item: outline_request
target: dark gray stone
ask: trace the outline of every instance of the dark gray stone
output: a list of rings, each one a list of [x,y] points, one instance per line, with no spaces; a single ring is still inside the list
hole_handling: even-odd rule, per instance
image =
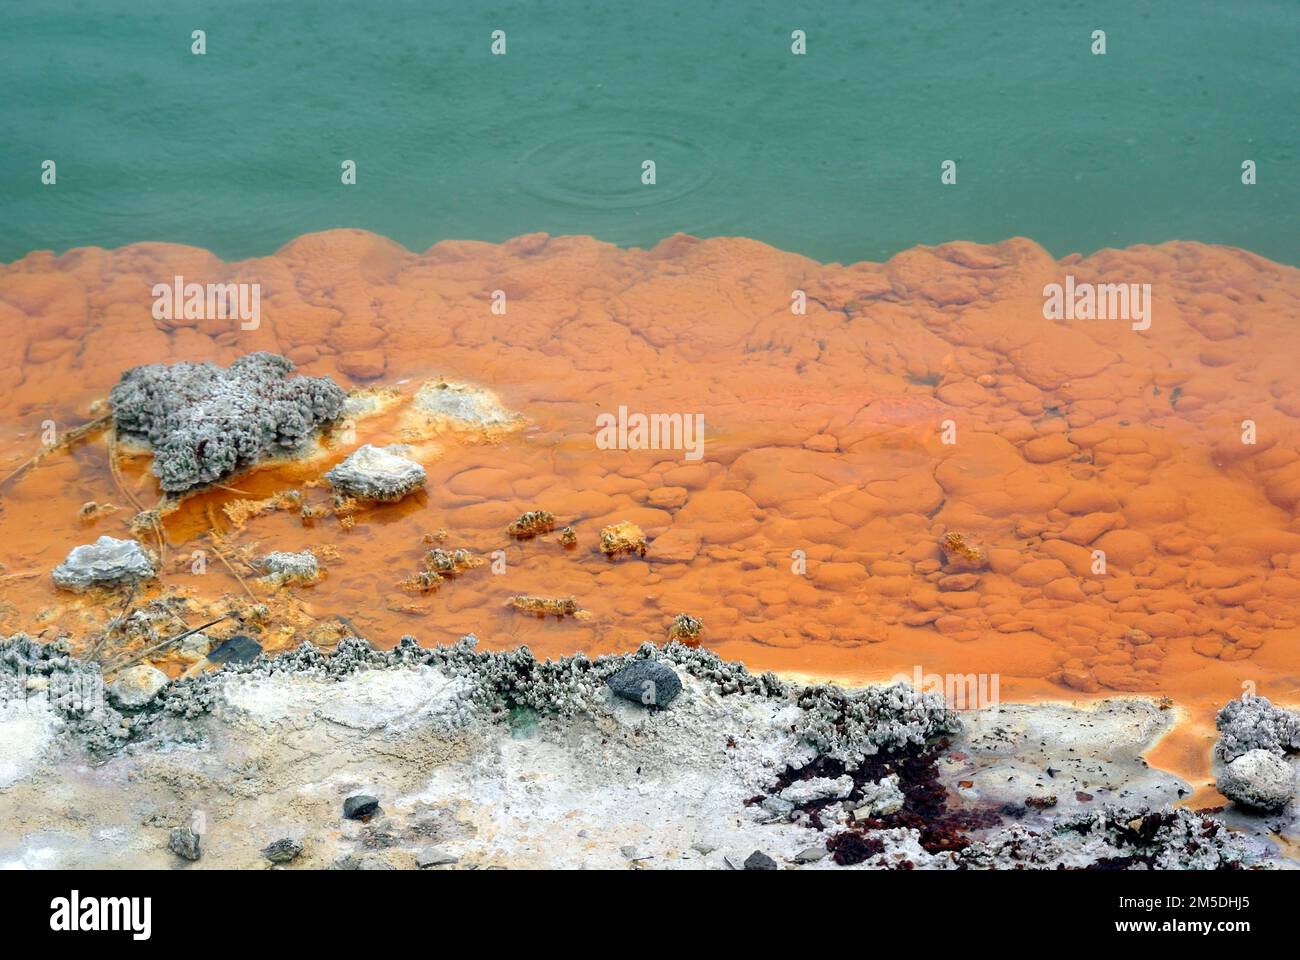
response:
[[[344,817],[353,820],[365,820],[375,815],[379,810],[379,801],[375,796],[361,794],[348,797],[344,802]]]
[[[210,651],[207,658],[209,662],[216,664],[230,663],[235,664],[253,662],[264,650],[253,638],[240,634],[236,634],[219,644]]]
[[[666,707],[678,696],[682,688],[681,681],[672,669],[657,661],[647,659],[635,661],[612,675],[606,681],[614,694],[624,699],[647,706]]]
[[[302,842],[291,838],[283,838],[273,842],[262,850],[263,856],[273,863],[286,863],[295,859],[303,852],[304,846]]]
[[[778,864],[769,856],[755,849],[744,862],[744,870],[775,870],[779,869]]]
[[[188,827],[179,827],[171,829],[168,846],[171,851],[184,859],[191,861],[197,861],[201,855],[200,835]]]

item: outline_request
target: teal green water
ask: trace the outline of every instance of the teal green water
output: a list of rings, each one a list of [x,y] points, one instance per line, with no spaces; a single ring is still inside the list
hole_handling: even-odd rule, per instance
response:
[[[447,237],[496,241],[530,231],[591,234],[617,244],[647,246],[674,232],[752,237],[826,261],[878,260],[917,243],[1030,236],[1057,254],[1179,238],[1233,244],[1288,263],[1299,263],[1297,7],[1296,2],[1047,3],[1043,2],[696,2],[403,0],[347,3],[42,0],[31,5],[4,1],[0,37],[0,261],[39,249],[163,240],[206,246],[226,258],[266,254],[303,232],[344,225],[372,229],[419,251]],[[792,56],[790,34],[797,27],[808,34],[807,56]],[[191,30],[207,30],[207,55],[190,54]],[[1240,184],[1241,161],[1258,163],[1258,185]],[[490,55],[492,30],[506,30],[507,55]],[[1092,30],[1107,31],[1107,55],[1090,54]],[[340,184],[340,162],[357,162],[357,185]],[[944,159],[957,161],[957,185],[939,183]],[[45,159],[57,161],[57,185],[39,182]],[[641,185],[641,163],[656,162],[657,184]]]

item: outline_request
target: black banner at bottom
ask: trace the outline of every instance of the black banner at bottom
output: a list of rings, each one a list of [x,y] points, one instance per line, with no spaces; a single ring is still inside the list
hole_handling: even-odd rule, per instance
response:
[[[148,945],[220,947],[230,945],[291,943],[296,951],[317,944],[335,949],[356,943],[373,947],[387,927],[396,933],[429,923],[485,921],[472,929],[509,935],[513,926],[502,919],[524,916],[535,922],[551,911],[557,924],[572,924],[584,939],[605,929],[626,935],[629,916],[639,914],[636,936],[653,936],[645,925],[655,913],[690,904],[705,908],[689,937],[696,944],[713,929],[730,943],[746,928],[814,924],[823,929],[860,923],[887,924],[892,938],[952,936],[954,943],[974,944],[989,938],[1043,936],[1049,943],[1083,945],[1124,941],[1185,943],[1195,937],[1227,947],[1260,934],[1280,936],[1294,929],[1295,875],[1286,872],[1166,873],[971,872],[927,873],[820,871],[693,874],[648,871],[555,873],[488,871],[365,872],[268,870],[253,872],[181,870],[156,872],[36,872],[1,876],[5,942],[10,947],[72,939],[109,942],[129,948]]]

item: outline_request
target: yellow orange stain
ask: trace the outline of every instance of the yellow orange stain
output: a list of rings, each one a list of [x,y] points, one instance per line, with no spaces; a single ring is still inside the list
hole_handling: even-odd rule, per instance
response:
[[[881,264],[823,265],[749,240],[672,237],[651,250],[623,250],[588,238],[529,235],[499,245],[446,241],[419,255],[361,230],[305,235],[269,257],[227,264],[199,249],[161,244],[34,254],[0,269],[0,476],[37,452],[46,420],[63,432],[85,422],[124,370],[140,363],[231,359],[257,349],[285,354],[307,375],[330,376],[346,388],[393,387],[402,402],[357,424],[355,445],[329,435],[319,457],[257,469],[183,501],[163,519],[167,543],[163,577],[137,600],[171,591],[213,605],[245,596],[242,587],[215,557],[194,574],[192,553],[216,542],[278,623],[261,638],[274,650],[293,645],[339,615],[382,647],[409,633],[430,645],[474,633],[488,649],[527,644],[538,656],[625,651],[664,637],[680,612],[704,620],[703,644],[754,669],[859,682],[908,673],[999,674],[1002,700],[1081,699],[1136,693],[1171,697],[1185,720],[1150,751],[1149,761],[1188,777],[1200,799],[1213,799],[1208,765],[1215,710],[1247,685],[1283,704],[1300,700],[1300,384],[1293,367],[1300,350],[1300,272],[1238,250],[1179,242],[1056,260],[1029,240],[916,248]],[[104,534],[127,536],[133,512],[112,476],[103,434],[48,457],[0,490],[0,628],[92,643],[119,602],[60,594],[47,575],[72,547]],[[225,505],[298,489],[306,505],[329,506],[322,473],[360,443],[410,442],[403,414],[420,383],[443,375],[490,388],[524,422],[492,436],[444,432],[414,445],[429,475],[424,491],[395,504],[361,507],[349,521],[277,509],[234,523]],[[1042,318],[1042,288],[1069,273],[1081,280],[1152,283],[1152,328],[1139,333],[1123,320],[1054,322]],[[152,319],[150,289],[177,274],[195,282],[258,281],[262,286],[262,325]],[[704,415],[705,453],[598,449],[595,418],[622,406],[638,412]],[[326,576],[314,586],[263,587],[244,561],[271,551],[323,550]],[[423,592],[404,588],[440,530],[444,547],[504,558],[504,574],[484,563]],[[645,531],[649,551],[608,558],[599,550],[600,529],[625,521]],[[512,596],[575,597],[585,616],[537,618],[512,608]],[[122,482],[147,507],[161,499],[144,457],[122,456]],[[531,508],[555,514],[556,531],[525,541],[507,535],[507,524]],[[956,564],[942,546],[954,530],[984,550],[986,565]],[[87,520],[78,511],[89,500],[122,508]],[[792,291],[807,291],[807,315],[791,314]],[[1092,549],[1106,550],[1106,575],[1092,573]],[[1258,443],[1240,442],[1245,419],[1256,422]],[[506,315],[492,312],[494,290],[506,292]],[[956,428],[956,444],[942,443],[945,420]],[[559,542],[564,526],[577,532],[572,549]]]

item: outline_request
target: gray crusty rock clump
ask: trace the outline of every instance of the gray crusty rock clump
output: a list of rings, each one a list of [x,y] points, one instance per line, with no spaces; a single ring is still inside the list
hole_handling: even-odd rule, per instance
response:
[[[108,396],[119,436],[145,443],[154,450],[153,470],[165,492],[178,493],[219,481],[272,456],[291,454],[299,450],[319,427],[339,417],[346,393],[328,378],[290,377],[295,365],[284,357],[263,351],[242,356],[225,369],[211,362],[144,365],[127,370]]]
[[[21,633],[0,641],[0,702],[40,696],[65,723],[65,730],[93,754],[109,753],[136,739],[163,720],[191,720],[210,711],[214,702],[212,685],[206,676],[172,681],[139,702],[111,698],[98,663],[88,663],[71,656],[65,640],[43,643]]]
[[[311,583],[320,576],[319,562],[310,549],[297,552],[274,551],[262,558],[261,565],[267,572],[266,580],[275,583],[287,583],[292,582]]]
[[[1162,811],[1107,805],[1100,809],[1061,818],[1047,831],[1035,831],[1018,824],[1002,829],[986,840],[977,841],[956,855],[957,864],[968,869],[1029,869],[1088,868],[1183,870],[1217,870],[1238,869],[1253,865],[1253,857],[1244,841],[1215,819],[1183,808]]]
[[[1220,710],[1216,718],[1216,726],[1221,733],[1215,749],[1216,756],[1227,764],[1252,750],[1261,749],[1280,757],[1300,750],[1300,715],[1274,706],[1266,697],[1254,696],[1231,700]]]
[[[841,761],[851,770],[856,769],[862,757],[919,746],[934,736],[958,731],[957,713],[948,707],[938,692],[923,693],[902,682],[886,687],[874,687],[852,692],[834,686],[820,685],[805,688],[797,700],[802,711],[795,731],[817,750],[818,755]]]
[[[76,592],[83,592],[93,587],[109,587],[133,583],[150,579],[155,575],[154,559],[134,539],[122,540],[105,535],[100,537],[92,544],[78,546],[72,549],[64,561],[53,570],[52,577],[57,587]]]

